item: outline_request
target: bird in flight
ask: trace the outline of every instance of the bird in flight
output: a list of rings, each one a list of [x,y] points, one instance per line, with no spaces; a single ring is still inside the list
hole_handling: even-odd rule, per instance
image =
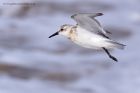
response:
[[[65,36],[75,43],[83,47],[92,49],[103,50],[106,52],[109,57],[110,58],[115,61],[117,62],[119,60],[113,56],[111,54],[108,49],[112,49],[116,48],[120,49],[124,49],[124,46],[126,45],[117,42],[109,38],[109,36],[110,32],[104,30],[100,23],[95,18],[95,17],[104,15],[101,13],[78,13],[80,14],[75,14],[70,17],[75,20],[77,23],[77,25],[73,25],[67,24],[61,26],[60,30],[48,37],[50,38],[57,35],[61,35]]]

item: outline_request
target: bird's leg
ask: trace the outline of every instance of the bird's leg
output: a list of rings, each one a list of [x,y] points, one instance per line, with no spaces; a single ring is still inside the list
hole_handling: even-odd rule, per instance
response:
[[[108,50],[107,49],[103,47],[103,49],[107,54],[110,58],[117,62],[118,60],[110,54]]]

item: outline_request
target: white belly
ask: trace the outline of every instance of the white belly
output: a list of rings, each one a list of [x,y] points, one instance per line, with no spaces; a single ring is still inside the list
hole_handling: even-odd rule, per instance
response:
[[[78,29],[77,30],[77,37],[76,37],[74,41],[73,39],[73,42],[83,47],[94,49],[101,49],[103,47],[109,46],[108,45],[107,41],[106,43],[106,38],[102,38],[104,37],[98,35],[91,32],[86,31],[80,28]]]
[[[79,38],[74,41],[73,42],[83,47],[95,49],[99,49],[100,48],[99,44],[96,43],[98,42],[94,42],[94,41],[87,38],[88,39],[84,38]]]

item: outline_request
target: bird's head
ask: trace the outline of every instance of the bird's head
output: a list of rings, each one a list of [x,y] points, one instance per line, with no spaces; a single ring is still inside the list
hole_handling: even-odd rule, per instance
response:
[[[59,31],[56,32],[50,36],[48,37],[50,38],[57,35],[62,35],[68,37],[70,32],[73,27],[73,25],[66,24],[61,26]]]

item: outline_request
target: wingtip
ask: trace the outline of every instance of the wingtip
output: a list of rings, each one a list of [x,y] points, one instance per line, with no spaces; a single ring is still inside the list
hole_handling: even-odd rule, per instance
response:
[[[74,14],[70,17],[73,18],[78,14]]]
[[[97,16],[101,16],[105,14],[102,13],[97,13]]]

